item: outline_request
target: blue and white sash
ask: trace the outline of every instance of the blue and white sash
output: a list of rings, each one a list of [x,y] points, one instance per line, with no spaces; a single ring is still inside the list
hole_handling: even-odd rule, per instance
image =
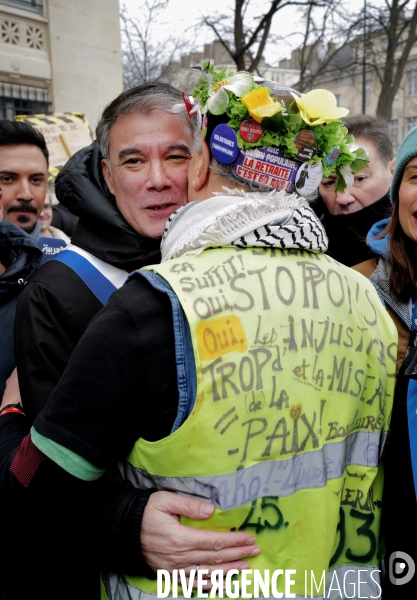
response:
[[[70,244],[67,248],[55,256],[52,260],[57,260],[69,266],[84,282],[103,305],[107,303],[111,294],[122,286],[128,277],[128,272],[122,269],[119,269],[103,261],[77,246]]]

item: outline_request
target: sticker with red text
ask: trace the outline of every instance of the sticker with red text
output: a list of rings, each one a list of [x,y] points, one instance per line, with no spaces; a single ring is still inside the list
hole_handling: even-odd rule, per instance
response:
[[[299,162],[284,157],[278,147],[267,147],[263,148],[244,149],[240,150],[239,154],[234,164],[234,171],[236,175],[245,180],[261,184],[271,188],[282,189],[288,191],[292,191],[294,187],[295,179],[300,166]]]

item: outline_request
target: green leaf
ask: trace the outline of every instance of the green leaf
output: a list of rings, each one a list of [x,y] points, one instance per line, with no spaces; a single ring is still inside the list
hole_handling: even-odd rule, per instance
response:
[[[299,114],[291,113],[283,117],[287,126],[292,127],[290,126],[297,125],[303,122]]]
[[[261,124],[264,130],[269,130],[273,132],[278,132],[281,134],[285,133],[285,124],[283,118],[282,113],[279,112],[271,117],[263,117]]]
[[[345,191],[346,187],[346,183],[344,178],[339,169],[336,170],[337,177],[335,185],[335,193],[342,193]]]

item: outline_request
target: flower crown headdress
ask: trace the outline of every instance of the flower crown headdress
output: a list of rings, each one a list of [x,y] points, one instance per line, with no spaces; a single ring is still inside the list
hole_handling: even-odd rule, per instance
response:
[[[353,175],[365,167],[369,160],[365,150],[355,145],[354,137],[349,135],[346,126],[340,119],[348,114],[348,109],[338,107],[335,96],[329,91],[322,89],[313,90],[306,94],[301,94],[295,90],[254,76],[244,71],[234,73],[225,68],[215,72],[214,66],[207,62],[200,67],[201,76],[191,98],[183,95],[188,115],[202,115],[203,136],[209,144],[213,156],[222,164],[232,164],[236,175],[246,180],[261,183],[267,187],[284,189],[306,195],[316,190],[322,178],[336,173],[336,192],[343,192],[347,184],[353,183]]]

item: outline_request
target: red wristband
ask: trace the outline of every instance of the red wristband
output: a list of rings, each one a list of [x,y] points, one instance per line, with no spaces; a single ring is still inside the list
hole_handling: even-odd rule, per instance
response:
[[[10,413],[12,413],[21,414],[25,416],[25,413],[20,408],[14,407],[6,407],[1,411],[0,412],[0,417],[3,415]]]

